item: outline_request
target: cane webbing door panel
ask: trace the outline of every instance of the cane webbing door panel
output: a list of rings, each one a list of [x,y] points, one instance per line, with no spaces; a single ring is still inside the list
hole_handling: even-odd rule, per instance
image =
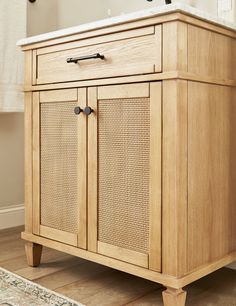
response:
[[[136,84],[95,87],[88,89],[88,104],[95,111],[89,116],[88,123],[88,250],[158,271],[161,269],[161,146],[161,82]]]
[[[34,187],[33,186],[34,219],[34,233],[48,238],[84,248],[86,248],[86,216],[87,212],[86,205],[86,167],[87,163],[86,156],[86,117],[83,113],[76,115],[74,111],[75,107],[79,106],[83,109],[86,105],[86,89],[69,89],[67,90],[57,90],[34,93],[34,122],[33,145]]]

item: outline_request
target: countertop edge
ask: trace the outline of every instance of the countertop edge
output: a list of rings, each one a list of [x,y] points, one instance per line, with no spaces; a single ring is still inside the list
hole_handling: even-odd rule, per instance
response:
[[[216,25],[221,26],[230,30],[236,31],[236,24],[227,21],[227,20],[209,15],[209,14],[193,7],[180,3],[158,6],[154,8],[144,10],[109,18],[88,23],[55,31],[42,34],[22,39],[17,42],[17,46],[24,46],[37,43],[59,38],[66,37],[64,36],[79,34],[108,27],[110,27],[123,24],[127,22],[132,22],[142,20],[148,18],[152,18],[160,16],[177,12],[185,14],[199,19],[205,21],[213,23]]]

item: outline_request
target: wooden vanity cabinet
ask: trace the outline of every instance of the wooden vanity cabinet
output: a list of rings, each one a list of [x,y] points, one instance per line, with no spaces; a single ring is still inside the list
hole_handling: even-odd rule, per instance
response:
[[[33,229],[34,234],[121,260],[143,267],[153,269],[157,271],[161,271],[161,82],[131,84],[46,91],[33,93],[33,186],[33,214],[34,218]],[[87,115],[82,111],[86,108],[91,108],[91,114]]]
[[[147,17],[121,24],[31,43],[24,45],[26,65],[25,82],[25,192],[26,218],[25,230],[22,236],[26,241],[26,252],[29,265],[36,266],[40,263],[40,257],[43,245],[163,284],[168,289],[162,294],[165,306],[185,306],[186,292],[181,289],[186,285],[236,260],[236,138],[236,32],[223,26],[195,18],[187,13],[178,11],[167,14]],[[66,63],[69,58],[76,62],[77,56],[91,56],[80,63]]]

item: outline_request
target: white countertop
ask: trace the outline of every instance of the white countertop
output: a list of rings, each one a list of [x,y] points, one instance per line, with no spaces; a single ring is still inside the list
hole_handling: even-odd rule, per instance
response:
[[[26,38],[18,41],[16,45],[21,46],[40,42],[55,38],[86,32],[107,27],[124,23],[130,21],[134,21],[157,16],[169,13],[178,12],[182,12],[200,19],[208,21],[213,23],[222,25],[227,28],[231,29],[236,30],[236,24],[227,21],[227,20],[213,16],[205,12],[185,4],[180,3],[158,6],[153,8],[135,12],[130,14],[126,14],[115,17],[105,19],[64,29],[35,36]]]

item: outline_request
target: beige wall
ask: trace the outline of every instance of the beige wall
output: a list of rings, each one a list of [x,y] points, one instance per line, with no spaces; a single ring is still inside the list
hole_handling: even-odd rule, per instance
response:
[[[32,3],[28,2],[27,7],[28,12],[27,13],[27,22],[28,26],[27,28],[28,36],[38,35],[39,34],[51,31],[54,31],[58,29],[58,5],[59,1],[57,0],[37,0],[36,2]],[[69,0],[67,1],[70,2]]]
[[[15,206],[24,203],[23,184],[23,119],[23,113],[0,113],[0,170],[1,168],[0,183],[1,188],[0,195],[0,209],[4,207]]]
[[[85,23],[108,17],[107,12],[107,8],[108,0],[85,0],[87,1],[81,0],[58,0],[58,27],[61,28],[72,26],[76,26],[76,25]]]
[[[151,7],[154,7],[158,5],[162,5],[166,2],[163,0],[154,0],[151,2],[149,2],[145,0],[118,0],[120,1],[112,0],[108,0],[108,6],[111,10],[112,17],[113,16],[123,13],[126,13],[143,9]],[[185,3],[212,13],[213,14],[217,14],[217,0],[205,1],[207,0],[172,0],[173,3],[180,2]]]
[[[107,0],[86,0],[88,1],[80,0],[52,0],[48,1],[44,0],[38,0],[34,3],[28,3],[28,36],[36,35],[47,32],[67,27],[76,26],[76,25],[93,21],[100,19],[103,19],[107,17]]]

